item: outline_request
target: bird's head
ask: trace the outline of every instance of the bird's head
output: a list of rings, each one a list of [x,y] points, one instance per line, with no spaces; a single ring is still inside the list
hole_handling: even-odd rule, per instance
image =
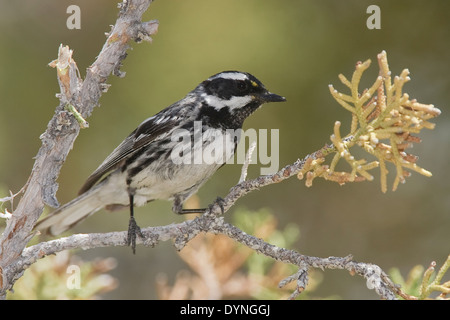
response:
[[[263,104],[270,102],[282,102],[287,100],[283,97],[269,92],[261,82],[255,77],[249,73],[234,71],[225,71],[212,76],[200,84],[196,90],[200,94],[202,101],[202,108],[208,109],[208,113],[218,113],[225,117],[228,115],[232,117],[237,121],[242,123],[245,119]]]

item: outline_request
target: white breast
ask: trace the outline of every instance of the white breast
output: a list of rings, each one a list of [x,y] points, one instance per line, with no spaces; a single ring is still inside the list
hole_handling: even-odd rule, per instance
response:
[[[209,129],[202,133],[201,139],[194,143],[191,140],[183,142],[187,145],[174,146],[173,150],[179,150],[172,155],[165,162],[155,161],[135,176],[131,185],[135,190],[135,205],[140,206],[151,200],[160,199],[167,200],[171,200],[177,195],[183,195],[183,198],[195,193],[201,185],[205,182],[225,163],[234,155],[235,147],[234,136],[231,132],[227,134],[221,130],[215,129]],[[179,151],[186,150],[182,158],[180,158]]]

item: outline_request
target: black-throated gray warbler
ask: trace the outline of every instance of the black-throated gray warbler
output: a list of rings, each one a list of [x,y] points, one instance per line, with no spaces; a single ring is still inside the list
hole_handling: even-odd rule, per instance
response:
[[[225,71],[212,76],[200,84],[184,98],[144,121],[119,145],[89,177],[81,189],[77,198],[59,208],[38,223],[37,229],[55,235],[60,234],[102,208],[111,209],[130,207],[130,219],[127,242],[135,250],[136,236],[142,234],[134,219],[133,210],[134,206],[141,206],[155,199],[174,200],[173,211],[177,213],[202,213],[206,209],[182,209],[183,202],[198,190],[235,152],[239,136],[227,135],[227,130],[242,129],[243,121],[264,103],[285,101],[284,97],[269,92],[260,81],[248,73],[233,71]],[[216,161],[199,161],[195,157],[200,148],[214,148]],[[181,132],[189,132],[189,137],[184,146],[175,136]],[[232,140],[227,143],[220,139],[210,139],[218,132],[224,134],[225,139]],[[193,129],[200,128],[201,133],[210,132],[194,142],[197,133]]]

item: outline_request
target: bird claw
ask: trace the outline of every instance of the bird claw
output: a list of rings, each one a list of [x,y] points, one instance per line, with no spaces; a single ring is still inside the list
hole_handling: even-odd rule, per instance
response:
[[[215,203],[210,204],[208,208],[211,213],[213,208],[216,204],[217,205],[219,206],[221,210],[221,214],[223,215],[225,211],[224,208],[225,200],[223,198],[219,197],[218,196],[214,202]]]
[[[136,239],[138,235],[141,239],[145,239],[140,227],[137,224],[133,216],[131,216],[129,222],[128,232],[127,237],[127,246],[131,246],[134,255],[136,251]]]

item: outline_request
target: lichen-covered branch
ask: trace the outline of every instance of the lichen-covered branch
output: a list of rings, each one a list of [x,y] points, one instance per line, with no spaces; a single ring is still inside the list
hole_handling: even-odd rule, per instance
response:
[[[214,204],[203,214],[194,219],[180,223],[165,226],[142,228],[145,240],[138,239],[138,243],[142,243],[147,246],[156,246],[159,242],[172,240],[177,250],[183,249],[189,241],[202,232],[209,232],[217,234],[223,234],[240,243],[252,249],[273,259],[298,266],[299,272],[282,282],[280,287],[292,281],[297,281],[297,290],[292,294],[292,298],[301,293],[307,284],[309,268],[332,269],[339,269],[346,270],[353,274],[358,274],[366,279],[368,287],[376,291],[383,299],[394,299],[397,287],[378,266],[354,261],[351,256],[341,258],[337,257],[320,258],[303,255],[293,250],[278,247],[246,233],[234,226],[225,222],[221,212],[221,205],[226,213],[241,197],[252,191],[271,184],[280,182],[298,174],[308,163],[322,157],[324,153],[330,152],[334,147],[328,145],[271,175],[261,176],[255,179],[243,181],[234,186],[220,204]],[[65,250],[81,248],[86,249],[111,246],[126,246],[127,231],[98,234],[78,234],[63,238],[40,243],[25,249],[20,258],[3,270],[5,276],[10,277],[13,283],[25,269],[39,259],[51,254]]]
[[[121,64],[125,57],[131,40],[140,41],[145,40],[150,41],[152,35],[157,31],[158,21],[141,22],[142,15],[146,11],[152,0],[128,0],[121,3],[119,16],[95,62],[87,70],[86,79],[81,79],[77,66],[72,57],[72,50],[64,46],[60,46],[57,59],[49,64],[56,69],[61,92],[58,96],[60,103],[56,110],[55,114],[48,124],[47,129],[41,136],[42,145],[37,154],[33,168],[18,205],[11,216],[0,239],[0,298],[4,297],[6,290],[12,288],[13,283],[11,278],[6,275],[5,270],[18,261],[26,245],[33,236],[33,227],[41,214],[45,204],[55,207],[59,205],[55,195],[58,188],[57,180],[61,167],[73,145],[81,127],[86,127],[87,123],[84,119],[90,115],[93,109],[98,103],[100,97],[107,88],[106,80],[112,74],[124,76],[120,71]]]

